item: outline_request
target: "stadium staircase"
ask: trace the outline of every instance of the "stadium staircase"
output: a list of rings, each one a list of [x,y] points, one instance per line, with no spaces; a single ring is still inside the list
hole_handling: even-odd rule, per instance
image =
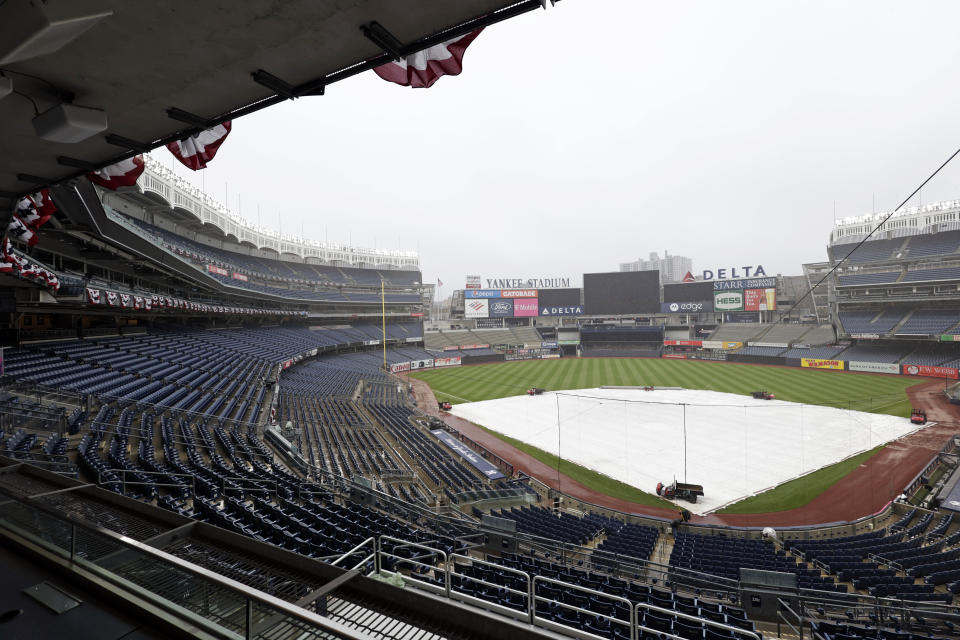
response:
[[[896,324],[886,335],[890,336],[894,336],[902,326],[906,324],[916,311],[917,310],[911,310],[905,314],[901,321]]]

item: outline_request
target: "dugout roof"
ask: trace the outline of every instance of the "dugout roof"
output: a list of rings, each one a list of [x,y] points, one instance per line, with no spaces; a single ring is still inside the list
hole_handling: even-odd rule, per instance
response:
[[[161,2],[133,2],[117,0],[50,0],[42,4],[25,0],[0,2],[0,67],[12,81],[15,93],[0,99],[0,207],[6,208],[14,197],[115,162],[215,124],[297,96],[321,95],[327,85],[409,53],[541,6],[540,0],[458,0],[449,3],[432,0],[354,0],[348,3],[331,0],[202,0],[165,0]],[[32,122],[36,113],[71,99],[75,105],[99,108],[107,112],[108,131],[75,144],[49,142],[37,137]],[[17,44],[42,50],[43,40],[28,44],[36,10],[68,36],[66,44],[55,52],[3,62]],[[90,28],[70,39],[71,24]]]

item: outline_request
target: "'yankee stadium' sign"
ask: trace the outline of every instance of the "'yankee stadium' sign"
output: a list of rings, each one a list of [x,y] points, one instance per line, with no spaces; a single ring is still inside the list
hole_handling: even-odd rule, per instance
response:
[[[500,279],[486,279],[486,289],[531,289],[570,288],[570,278],[502,278]]]
[[[762,265],[747,266],[727,268],[707,269],[704,270],[702,279],[706,281],[713,280],[721,280],[745,278],[758,278],[767,275]]]

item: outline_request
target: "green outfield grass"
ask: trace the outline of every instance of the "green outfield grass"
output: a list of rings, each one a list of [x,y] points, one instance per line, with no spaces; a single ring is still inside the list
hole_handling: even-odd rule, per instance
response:
[[[453,403],[470,402],[519,395],[534,386],[552,390],[591,388],[606,385],[641,386],[670,386],[744,394],[761,389],[771,391],[781,400],[838,407],[908,417],[911,409],[905,390],[919,380],[894,376],[861,375],[835,371],[755,366],[751,365],[683,360],[598,358],[592,359],[535,360],[422,371],[411,375],[429,383],[438,399]],[[877,448],[782,485],[768,492],[742,501],[724,509],[724,513],[761,513],[796,508],[806,504],[877,452]],[[655,496],[639,490],[563,459],[560,463],[563,472],[581,483],[605,494],[649,505],[670,506]],[[557,468],[557,457],[503,435],[495,434],[553,468]]]

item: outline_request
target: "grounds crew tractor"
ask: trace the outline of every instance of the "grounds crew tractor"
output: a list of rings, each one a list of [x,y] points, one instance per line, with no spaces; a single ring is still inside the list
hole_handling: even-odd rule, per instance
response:
[[[754,399],[758,399],[771,400],[777,397],[772,393],[768,392],[764,390],[765,391],[755,391],[751,394]]]
[[[543,394],[545,390],[541,388],[533,387],[529,389],[528,389],[526,393],[531,396]]]
[[[927,418],[925,410],[919,409],[912,409],[910,420],[912,424],[922,425],[927,423]]]
[[[658,483],[656,487],[656,494],[668,500],[679,499],[687,500],[692,503],[696,503],[698,496],[704,495],[703,486],[699,485],[675,482],[667,486],[662,483]]]
[[[452,408],[452,404],[446,401],[438,401],[438,409],[443,411],[447,411],[451,409]]]

